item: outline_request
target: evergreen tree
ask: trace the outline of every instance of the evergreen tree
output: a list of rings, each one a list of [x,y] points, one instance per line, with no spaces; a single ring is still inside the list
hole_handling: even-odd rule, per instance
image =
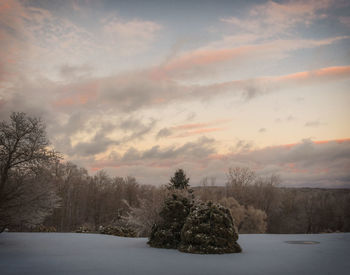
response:
[[[230,210],[218,204],[213,204],[210,202],[207,203],[199,203],[192,207],[189,215],[188,215],[181,232],[181,242],[177,249],[183,252],[207,254],[238,253],[243,251],[237,242],[238,238],[238,233],[231,215]]]
[[[160,213],[160,217],[161,219],[159,223],[154,225],[151,232],[148,243],[150,246],[160,248],[177,248],[181,240],[181,231],[187,217],[190,211],[192,205],[192,201],[188,198],[177,194],[173,194],[165,200],[163,207]]]
[[[169,185],[170,190],[171,189],[186,189],[189,187],[189,183],[188,185],[190,179],[186,177],[186,175],[183,169],[178,169],[175,173],[173,177],[171,177]]]

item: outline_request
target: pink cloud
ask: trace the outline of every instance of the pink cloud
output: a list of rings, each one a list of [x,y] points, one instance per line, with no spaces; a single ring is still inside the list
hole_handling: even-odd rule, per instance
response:
[[[280,81],[292,81],[299,80],[297,81],[304,80],[320,79],[324,78],[326,80],[332,79],[330,78],[346,77],[350,76],[350,66],[338,66],[336,67],[332,67],[322,68],[317,70],[311,71],[307,71],[295,73],[279,77],[274,78],[275,80]]]
[[[266,59],[273,60],[278,60],[286,56],[289,52],[305,48],[312,48],[332,44],[343,39],[349,38],[349,36],[339,36],[320,40],[294,39],[277,39],[257,44],[244,45],[239,47],[232,47],[233,42],[237,39],[233,35],[232,39],[225,39],[211,44],[206,47],[192,51],[183,53],[154,68],[150,72],[150,77],[156,80],[163,80],[187,78],[206,75],[210,72],[216,71],[221,66],[228,66],[234,68],[240,67],[245,64],[253,64],[257,62],[261,62]]]
[[[247,46],[245,47],[229,49],[215,49],[199,50],[189,53],[183,55],[179,57],[168,62],[162,69],[166,72],[177,71],[179,70],[188,69],[195,66],[201,66],[226,61],[229,59],[243,55],[248,53],[256,47],[253,46]]]
[[[311,143],[316,144],[323,144],[334,143],[338,143],[338,144],[350,142],[350,138],[344,138],[342,139],[338,139],[324,140],[320,140],[310,141]],[[269,147],[272,148],[283,148],[290,149],[300,144],[301,143],[293,143],[289,144],[286,144]]]
[[[160,80],[154,78],[150,73],[152,69],[107,77],[81,81],[63,86],[56,86],[56,97],[53,104],[57,107],[82,106],[93,103],[107,109],[113,108],[114,110],[127,111],[131,111],[156,105],[162,105],[177,101],[215,97],[228,93],[248,99],[268,93],[278,91],[292,86],[317,85],[321,82],[326,82],[346,79],[350,77],[350,66],[340,66],[336,67],[330,67],[309,71],[299,72],[281,76],[269,76],[252,79],[246,79],[215,83],[207,85],[185,85],[174,81],[162,79]],[[178,125],[169,128],[173,131],[204,128],[210,128],[209,126],[227,122],[227,120],[209,122]]]
[[[62,108],[75,106],[84,105],[92,101],[97,99],[99,87],[99,83],[97,82],[92,81],[82,85],[70,85],[66,86],[63,90],[63,95],[58,99],[53,102],[53,105],[56,107]]]

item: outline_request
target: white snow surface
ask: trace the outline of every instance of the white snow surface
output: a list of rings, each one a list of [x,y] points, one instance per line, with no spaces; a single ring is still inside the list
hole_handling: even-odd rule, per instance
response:
[[[96,234],[56,233],[1,233],[0,238],[0,274],[43,274],[47,275],[60,274],[102,274],[115,274],[120,275],[133,274],[170,275],[174,274],[191,275],[265,274],[350,274],[350,233],[294,235],[254,234],[241,234],[238,242],[243,247],[243,252],[236,254],[208,255],[188,254],[174,250],[151,248],[146,244],[147,238],[126,238]],[[320,244],[289,244],[284,241],[316,241]]]

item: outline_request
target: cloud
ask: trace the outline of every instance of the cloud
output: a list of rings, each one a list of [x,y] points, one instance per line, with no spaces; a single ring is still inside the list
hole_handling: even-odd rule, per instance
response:
[[[133,119],[127,119],[122,121],[118,126],[122,129],[127,131],[131,131],[131,134],[127,135],[121,139],[121,143],[122,141],[123,143],[135,140],[139,140],[143,138],[146,134],[150,133],[154,128],[157,122],[155,119],[150,119],[150,121],[146,124],[142,123],[140,120],[132,118]]]
[[[273,1],[269,1],[265,3],[254,6],[250,9],[246,18],[230,17],[221,19],[222,22],[234,25],[239,32],[249,33],[254,34],[256,39],[263,37],[264,39],[283,34],[288,36],[294,28],[301,26],[307,26],[313,23],[317,19],[325,17],[325,10],[332,5],[332,1],[322,1],[310,0],[308,1],[290,1],[283,3],[278,3]]]
[[[93,71],[89,68],[94,68],[99,75],[106,75],[111,71],[115,72],[118,65],[123,58],[142,53],[147,50],[154,43],[157,32],[163,28],[158,23],[141,19],[127,20],[123,18],[110,17],[101,21],[101,13],[85,9],[95,21],[93,27],[85,24],[88,18],[82,18],[81,14],[77,15],[71,14],[72,7],[66,3],[57,4],[53,3],[9,0],[0,4],[0,81],[4,79],[8,81],[13,77],[18,77],[19,74],[25,74],[33,77],[39,74],[48,78],[56,80],[63,77],[69,80],[79,77],[86,77]],[[89,3],[90,8],[95,5]]]
[[[350,75],[350,66],[334,66],[336,67],[331,67],[316,69],[318,70],[300,72],[287,75],[274,79],[278,81],[283,81],[287,82],[288,81],[292,82],[299,81],[306,81],[304,82],[311,81],[324,80],[328,81],[334,79],[340,78],[347,77]]]
[[[94,69],[90,66],[86,64],[80,65],[71,65],[65,64],[67,65],[62,65],[59,69],[59,71],[61,75],[64,79],[69,79],[73,80],[74,79],[86,77],[90,76],[93,70]]]
[[[341,16],[340,18],[339,16],[339,21],[343,24],[348,27],[350,27],[350,16]]]
[[[193,180],[200,179],[204,174],[217,176],[224,181],[224,175],[229,165],[250,165],[262,174],[275,171],[285,176],[287,184],[319,183],[325,186],[334,182],[339,186],[346,183],[345,178],[349,176],[342,169],[349,161],[324,149],[338,151],[339,145],[346,152],[345,143],[303,141],[299,144],[272,148],[255,149],[253,141],[233,139],[230,155],[218,150],[230,147],[229,141],[218,141],[208,138],[217,134],[218,138],[226,135],[227,121],[206,121],[197,105],[177,117],[172,117],[170,124],[167,115],[174,113],[174,109],[191,103],[212,102],[207,99],[218,99],[227,102],[238,99],[235,104],[259,104],[259,100],[248,102],[268,94],[287,91],[314,90],[326,84],[344,85],[350,76],[350,67],[346,65],[320,68],[309,71],[295,70],[291,73],[282,75],[274,69],[277,62],[298,54],[304,49],[312,49],[337,43],[349,38],[340,31],[333,36],[319,35],[315,36],[303,31],[325,16],[331,6],[329,1],[285,2],[281,3],[269,2],[257,5],[248,11],[245,17],[224,18],[220,24],[224,29],[210,37],[216,37],[214,41],[197,41],[194,48],[176,44],[168,55],[164,52],[165,32],[173,34],[171,26],[139,17],[115,16],[115,12],[93,11],[90,5],[81,5],[77,2],[57,4],[45,1],[20,1],[13,0],[0,2],[0,119],[7,119],[11,111],[22,111],[45,119],[49,136],[55,148],[61,151],[71,160],[87,167],[115,169],[113,173],[132,174],[149,183],[157,183],[168,177],[167,171],[181,166],[192,171]],[[309,163],[316,163],[311,170],[302,166],[308,157],[297,150],[308,152],[312,158]],[[305,117],[305,126],[316,127],[323,123]],[[284,117],[280,114],[276,114],[283,122],[293,121],[294,117]],[[336,167],[328,160],[322,154],[333,156]],[[262,69],[267,75],[253,73],[255,68]],[[346,18],[336,17],[338,21],[347,24]],[[272,65],[266,72],[263,63]],[[249,74],[242,73],[245,67],[249,69]],[[188,112],[187,122],[183,120]],[[303,69],[306,64],[298,64]],[[320,152],[316,158],[315,152]]]
[[[213,42],[204,47],[192,51],[180,53],[154,69],[153,74],[160,79],[190,79],[201,76],[210,76],[218,70],[230,68],[240,68],[245,65],[250,66],[253,64],[257,64],[266,60],[273,61],[282,59],[292,52],[301,49],[306,49],[329,45],[341,40],[348,39],[350,36],[338,36],[324,39],[278,38],[253,44],[245,44],[241,46],[235,47],[236,36],[226,37],[221,40]]]
[[[167,128],[163,128],[159,130],[156,136],[157,140],[158,139],[162,138],[167,137],[173,134],[173,131],[171,129]]]
[[[160,129],[156,136],[157,139],[168,137],[179,138],[188,137],[205,133],[215,132],[224,130],[224,128],[220,127],[208,127],[210,126],[224,124],[230,121],[231,120],[225,119],[220,119],[222,120],[217,120],[205,123],[198,123],[182,124],[170,127],[171,128],[164,128]]]
[[[254,145],[252,141],[240,140],[238,140],[234,148],[232,149],[235,151],[245,151],[250,150],[252,149]]]
[[[16,1],[1,1],[0,6],[0,78],[1,84],[0,88],[11,81],[15,77],[19,70],[18,66],[17,66],[19,59],[23,57],[26,44],[25,42],[25,38],[22,33],[21,16],[23,16],[23,10],[20,4]]]
[[[191,121],[192,120],[196,117],[196,113],[194,112],[190,112],[187,116],[186,121]]]
[[[132,147],[127,150],[125,154],[120,158],[121,162],[116,165],[128,165],[130,161],[131,163],[137,162],[142,163],[145,161],[155,161],[172,160],[176,160],[180,159],[181,161],[185,160],[195,160],[199,158],[207,157],[211,154],[215,153],[216,151],[214,147],[215,143],[215,140],[210,138],[204,137],[199,137],[196,141],[192,142],[188,142],[180,146],[173,146],[162,148],[158,145],[156,145],[149,149],[142,151],[137,150],[137,149]]]
[[[304,126],[307,127],[318,127],[322,125],[325,125],[325,123],[320,122],[322,121],[316,120],[312,120],[314,121],[310,121],[306,122]]]
[[[350,75],[350,66],[338,66],[280,76],[275,76],[229,81],[206,85],[189,85],[181,84],[175,81],[154,79],[150,71],[139,71],[114,75],[116,76],[78,80],[72,83],[66,84],[45,79],[35,82],[27,79],[23,76],[16,81],[12,81],[12,86],[0,89],[0,94],[3,106],[0,111],[6,117],[10,110],[22,110],[31,114],[44,115],[47,119],[74,114],[78,110],[84,113],[102,112],[117,114],[134,114],[138,111],[153,108],[161,108],[171,103],[204,100],[225,95],[249,100],[272,92],[282,91],[287,88],[296,87],[306,87],[306,85],[318,85],[329,82],[347,80]]]
[[[56,93],[56,100],[51,104],[58,109],[74,109],[78,106],[86,105],[90,106],[96,100],[98,96],[99,86],[99,82],[95,81],[90,81],[86,82],[83,82],[75,84],[70,84],[63,86],[60,92]]]
[[[226,157],[225,161],[243,165],[244,164],[254,168],[262,175],[273,172],[281,175],[285,185],[304,186],[344,187],[350,184],[349,180],[350,150],[350,139],[341,140],[314,142],[310,140],[304,140],[300,143],[286,146],[269,147],[257,150],[247,151],[243,153],[235,154]]]
[[[120,144],[119,141],[114,140],[110,138],[107,138],[102,132],[98,132],[91,141],[87,142],[80,142],[72,148],[71,153],[71,155],[87,156],[91,156],[104,152],[108,149],[108,147],[112,145],[116,145]]]
[[[113,161],[94,162],[93,167],[114,169],[119,172],[132,171],[136,177],[140,176],[145,183],[160,184],[168,177],[169,171],[181,167],[188,169],[191,173],[191,184],[196,184],[204,177],[210,175],[216,177],[218,184],[225,184],[225,175],[230,167],[239,166],[249,167],[257,172],[261,176],[266,176],[275,173],[281,176],[283,186],[325,187],[334,188],[350,186],[350,176],[349,172],[350,162],[350,139],[338,140],[330,140],[315,142],[307,139],[295,144],[254,149],[249,142],[240,141],[235,145],[241,150],[228,154],[217,154],[215,147],[215,139],[201,138],[194,142],[187,143],[181,146],[160,148],[159,144],[141,152],[135,148],[130,148],[124,155]]]
[[[203,128],[194,130],[188,131],[186,131],[180,134],[176,135],[176,137],[187,137],[195,135],[199,135],[205,133],[209,133],[213,132],[222,131],[225,129],[223,128]]]
[[[202,128],[210,125],[213,123],[195,123],[191,124],[187,124],[179,125],[173,127],[174,130],[186,130],[191,129]]]
[[[279,123],[280,122],[291,122],[296,120],[298,119],[294,116],[292,115],[290,115],[284,118],[277,118],[276,117],[275,122]]]
[[[136,118],[128,118],[112,120],[103,118],[100,119],[93,114],[87,114],[83,115],[79,114],[73,114],[67,122],[58,132],[67,134],[59,138],[55,139],[61,149],[70,156],[80,156],[85,157],[90,156],[92,157],[98,154],[106,152],[110,147],[118,145],[125,146],[130,142],[137,140],[142,140],[145,135],[152,131],[156,124],[156,120],[150,119],[148,123]]]
[[[148,49],[155,39],[157,32],[163,28],[160,24],[150,21],[135,19],[128,21],[122,20],[119,18],[114,17],[103,24],[103,31],[106,36],[114,49],[120,51],[124,54],[128,55],[133,54],[137,54],[143,52]]]
[[[327,18],[328,9],[338,5],[332,1],[312,1],[290,1],[282,3],[271,1],[261,4],[255,5],[247,12],[239,17],[221,18],[221,22],[228,24],[223,28],[229,31],[223,32],[220,30],[217,35],[222,37],[199,48],[189,51],[178,52],[165,60],[155,71],[159,78],[165,78],[189,80],[197,79],[201,77],[211,77],[214,75],[219,76],[228,71],[241,70],[246,67],[251,68],[253,63],[259,65],[268,60],[268,62],[278,61],[289,56],[293,51],[329,45],[341,40],[349,38],[349,36],[338,36],[321,39],[305,39],[302,30],[319,20]]]
[[[266,132],[266,128],[261,128],[257,131],[260,133],[262,133]]]
[[[288,120],[288,122],[296,120],[296,119],[293,115],[289,115],[286,119],[287,122]]]

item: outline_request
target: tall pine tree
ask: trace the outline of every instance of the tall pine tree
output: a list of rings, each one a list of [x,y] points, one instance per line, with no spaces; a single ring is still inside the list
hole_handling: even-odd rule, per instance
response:
[[[187,189],[189,186],[189,181],[190,179],[186,177],[186,175],[183,169],[178,169],[175,173],[173,177],[171,177],[169,185],[169,189]]]

